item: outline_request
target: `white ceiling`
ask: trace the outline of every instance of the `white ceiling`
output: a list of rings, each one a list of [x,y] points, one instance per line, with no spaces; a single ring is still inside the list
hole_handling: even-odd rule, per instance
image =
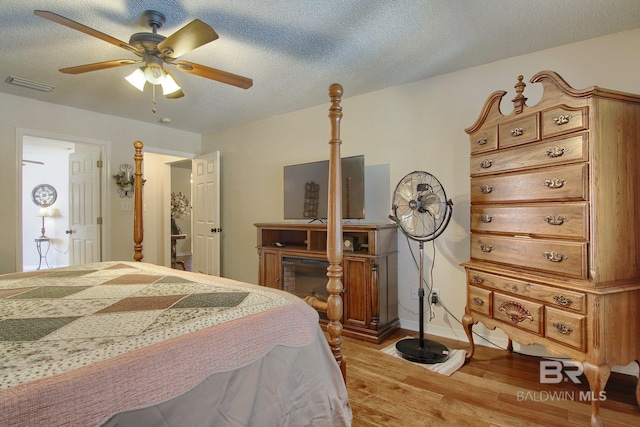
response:
[[[230,0],[2,0],[0,7],[0,91],[16,95],[157,124],[166,116],[172,121],[162,125],[200,133],[204,133],[328,102],[327,89],[332,82],[342,83],[347,97],[565,44],[640,27],[640,2],[635,0]],[[76,75],[62,74],[57,69],[115,59],[138,59],[133,54],[93,37],[33,15],[35,9],[48,10],[127,42],[131,34],[150,30],[141,18],[143,10],[152,9],[166,14],[167,22],[158,32],[166,37],[197,18],[212,26],[220,38],[184,55],[182,59],[252,78],[255,86],[246,90],[180,72],[174,72],[186,96],[170,101],[159,94],[156,114],[152,113],[150,85],[141,94],[123,79],[135,69],[134,65]],[[52,85],[56,88],[48,94],[8,84],[4,80],[11,75]]]

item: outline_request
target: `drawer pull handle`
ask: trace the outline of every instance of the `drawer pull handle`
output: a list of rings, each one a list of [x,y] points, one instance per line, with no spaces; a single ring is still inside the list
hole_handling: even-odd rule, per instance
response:
[[[524,131],[524,128],[516,128],[510,132],[511,136],[515,137],[523,135]]]
[[[565,307],[570,305],[574,302],[571,299],[561,295],[556,295],[552,297],[557,304]]]
[[[567,222],[567,218],[554,213],[553,215],[549,215],[545,217],[546,222],[551,225],[562,225],[566,220]]]
[[[479,145],[485,145],[488,141],[487,137],[485,136],[482,137],[475,142]]]
[[[553,179],[548,179],[544,182],[547,187],[553,189],[555,189],[563,187],[563,185],[567,183],[567,179],[555,178],[551,178]]]
[[[479,297],[477,297],[477,296],[473,298],[473,301],[475,305],[480,306],[484,305],[484,301]]]
[[[558,332],[562,334],[567,335],[573,332],[573,327],[572,329],[569,325],[559,322],[554,322],[553,325],[557,331]]]
[[[552,119],[553,123],[557,125],[562,125],[568,123],[572,117],[573,116],[566,114],[568,115],[561,115]]]
[[[488,223],[492,222],[493,218],[494,217],[490,215],[485,213],[485,214],[480,215],[480,221],[483,223]]]
[[[487,194],[491,193],[494,189],[494,187],[489,185],[481,185],[479,189],[481,193],[486,194]]]
[[[563,147],[553,146],[546,151],[547,156],[551,158],[555,158],[560,157],[565,153],[567,147]]]
[[[569,258],[565,255],[561,253],[553,251],[548,251],[544,252],[544,255],[547,260],[551,262],[561,262],[566,259]]]
[[[484,282],[484,278],[480,277],[482,276],[474,275],[472,279],[474,283],[478,284],[482,284]]]
[[[489,168],[493,165],[494,161],[490,159],[485,159],[480,163],[480,167],[484,169],[488,169]]]
[[[489,244],[480,244],[480,248],[482,252],[487,252],[487,253],[492,251],[493,250],[493,246]]]
[[[506,301],[499,306],[499,311],[504,312],[507,317],[515,324],[519,323],[527,319],[534,321],[533,317],[529,311],[521,304],[517,302],[513,301]]]

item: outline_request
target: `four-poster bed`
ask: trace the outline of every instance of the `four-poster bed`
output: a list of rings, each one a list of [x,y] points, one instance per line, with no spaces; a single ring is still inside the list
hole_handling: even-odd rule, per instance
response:
[[[318,312],[301,299],[289,293],[242,282],[143,263],[142,170],[142,142],[135,141],[134,262],[113,261],[0,276],[0,425],[39,427],[59,425],[145,426],[266,425],[318,425],[349,426],[352,418],[344,381],[345,364],[341,351],[341,242],[339,128],[341,86],[332,84],[330,117],[332,121],[330,207],[328,250],[329,301],[322,306],[312,305],[329,313],[329,347],[318,322]]]

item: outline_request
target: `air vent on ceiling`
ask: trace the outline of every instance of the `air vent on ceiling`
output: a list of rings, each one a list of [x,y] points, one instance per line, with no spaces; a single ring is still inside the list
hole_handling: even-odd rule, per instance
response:
[[[45,92],[51,92],[54,88],[53,86],[46,84],[37,82],[22,78],[13,76],[9,76],[6,80],[6,82],[12,84],[28,88],[34,89]]]

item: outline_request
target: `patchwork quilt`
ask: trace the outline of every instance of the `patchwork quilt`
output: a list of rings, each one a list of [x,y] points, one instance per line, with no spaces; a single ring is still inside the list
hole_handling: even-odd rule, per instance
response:
[[[4,275],[0,276],[0,390],[58,374],[110,358],[205,328],[291,304],[291,300],[282,295],[258,287],[207,276],[182,274],[178,271],[142,263],[126,262],[108,262],[56,269]]]

